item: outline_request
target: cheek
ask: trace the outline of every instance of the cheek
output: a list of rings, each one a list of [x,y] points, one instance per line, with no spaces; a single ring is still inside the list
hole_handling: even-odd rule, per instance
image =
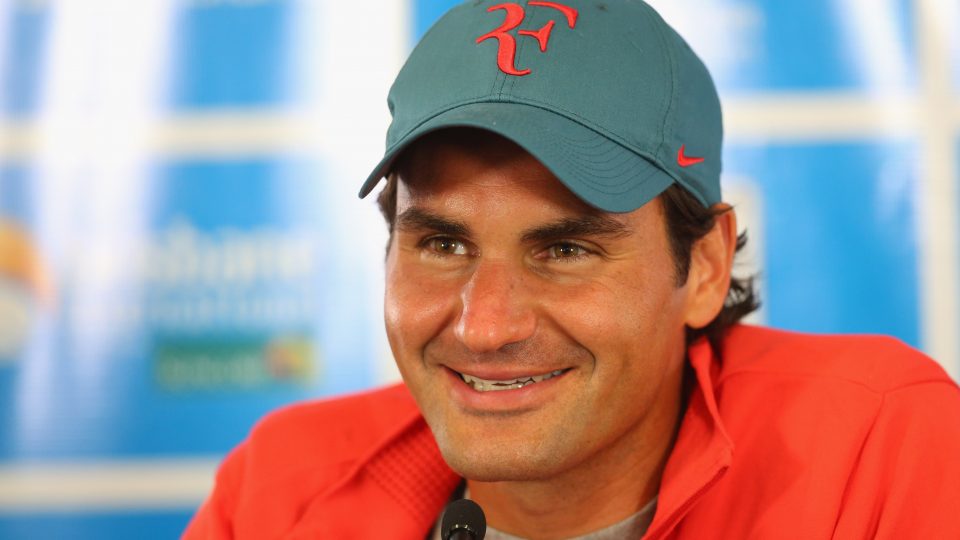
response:
[[[384,311],[385,323],[389,340],[395,356],[399,361],[413,352],[421,349],[432,339],[446,328],[454,315],[454,309],[457,296],[455,289],[444,282],[428,278],[419,274],[409,265],[391,256],[387,263]]]
[[[597,367],[603,373],[624,370],[636,370],[635,362],[651,362],[666,354],[672,356],[673,343],[683,338],[682,305],[682,290],[676,287],[672,277],[661,272],[643,272],[634,268],[627,271],[614,273],[586,287],[571,288],[555,298],[546,312],[551,313],[564,332],[590,349],[599,360]]]

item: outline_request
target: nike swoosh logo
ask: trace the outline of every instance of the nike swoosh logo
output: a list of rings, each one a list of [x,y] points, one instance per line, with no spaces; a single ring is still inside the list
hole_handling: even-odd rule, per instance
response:
[[[677,161],[680,166],[681,167],[685,168],[705,161],[705,158],[699,157],[693,157],[685,155],[685,145],[682,145],[678,153]]]

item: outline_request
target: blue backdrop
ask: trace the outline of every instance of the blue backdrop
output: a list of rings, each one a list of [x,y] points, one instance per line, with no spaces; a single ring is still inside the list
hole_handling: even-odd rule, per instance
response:
[[[333,148],[362,146],[370,157],[380,151],[383,131],[352,135],[346,125],[386,125],[386,86],[410,46],[452,4],[446,0],[383,1],[379,31],[357,25],[345,3],[296,0],[150,0],[151,13],[165,13],[155,50],[129,45],[156,94],[134,102],[103,93],[97,80],[124,87],[125,73],[100,56],[123,53],[124,43],[96,44],[100,28],[59,1],[11,0],[0,4],[0,538],[168,538],[179,534],[203,495],[215,462],[243,438],[257,418],[284,403],[359,390],[393,379],[379,311],[383,232],[370,202],[353,201],[365,164]],[[944,244],[960,251],[956,230],[930,229],[930,185],[953,187],[960,167],[960,116],[947,112],[939,131],[925,129],[926,116],[903,118],[929,106],[931,77],[922,67],[917,1],[890,0],[778,2],[773,0],[665,0],[654,3],[706,58],[728,109],[724,181],[753,239],[746,272],[759,269],[764,303],[758,322],[802,331],[885,333],[947,357],[937,358],[956,375],[957,351],[950,348],[957,298],[939,304],[929,288],[956,293],[957,274],[936,285],[924,281]],[[172,500],[153,493],[152,480],[131,491],[122,480],[161,463],[174,475],[192,469],[201,460],[199,488],[184,487]],[[60,473],[83,479],[103,498],[51,500],[27,492]],[[960,110],[960,47],[955,39],[929,42],[950,64],[926,68],[953,74],[948,111]],[[109,480],[83,476],[93,466],[121,467]],[[82,67],[68,61],[81,41],[90,47]],[[63,81],[88,81],[90,91],[64,92]],[[342,87],[371,72],[376,83]],[[116,131],[122,134],[110,143],[97,138]],[[115,147],[127,139],[136,156]],[[930,134],[950,136],[944,146]]]

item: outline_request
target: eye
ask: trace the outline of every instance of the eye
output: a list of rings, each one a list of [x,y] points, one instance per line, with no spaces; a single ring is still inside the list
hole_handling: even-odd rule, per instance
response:
[[[425,246],[428,250],[437,255],[468,255],[467,249],[463,242],[447,237],[435,237],[426,239]]]
[[[569,242],[560,242],[550,246],[546,249],[544,254],[546,258],[565,262],[575,260],[589,255],[591,252],[582,246]]]

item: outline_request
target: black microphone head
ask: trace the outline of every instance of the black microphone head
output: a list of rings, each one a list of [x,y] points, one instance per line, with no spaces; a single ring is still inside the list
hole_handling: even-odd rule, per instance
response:
[[[485,516],[480,506],[476,503],[467,499],[459,499],[448,504],[444,510],[441,521],[441,539],[446,540],[453,538],[455,534],[462,538],[466,538],[463,533],[467,533],[475,540],[483,540],[486,530]]]

